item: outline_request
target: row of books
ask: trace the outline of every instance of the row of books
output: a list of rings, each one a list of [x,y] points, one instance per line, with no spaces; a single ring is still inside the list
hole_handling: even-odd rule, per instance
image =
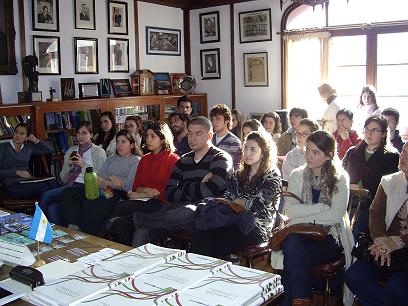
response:
[[[159,247],[152,244],[142,246],[101,261],[98,265],[92,266],[71,275],[35,288],[28,301],[37,305],[136,305],[205,305],[259,305],[274,296],[280,293],[283,289],[279,275],[238,266],[234,266],[229,262],[222,260],[174,249]]]
[[[62,130],[63,131],[53,132],[49,132],[47,133],[48,137],[47,136],[47,141],[53,149],[53,155],[58,155],[65,154],[68,150],[71,147],[78,144],[78,143],[77,139],[75,135],[72,135],[66,131]]]
[[[44,114],[44,120],[45,126],[48,131],[51,130],[72,129],[77,128],[82,121],[90,121],[94,127],[99,126],[99,114],[100,114],[99,110],[94,109],[90,110],[77,111],[55,112],[49,112]]]
[[[22,114],[23,115],[18,115],[0,116],[0,136],[12,136],[15,128],[19,123],[25,123],[30,124],[30,117],[31,116]]]
[[[158,105],[150,105],[148,106],[137,106],[119,107],[115,108],[115,112],[116,124],[118,125],[123,124],[128,116],[140,116],[143,121],[152,120],[159,118],[160,108]]]

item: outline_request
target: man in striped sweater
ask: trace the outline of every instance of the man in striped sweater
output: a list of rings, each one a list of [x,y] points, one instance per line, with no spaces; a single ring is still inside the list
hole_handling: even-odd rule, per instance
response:
[[[225,189],[225,183],[230,174],[232,175],[233,168],[231,156],[225,152],[213,146],[211,142],[213,135],[211,122],[205,117],[199,116],[191,120],[188,126],[188,142],[192,151],[182,156],[180,160],[176,163],[167,185],[166,190],[168,204],[158,212],[148,214],[135,212],[134,217],[134,222],[136,228],[133,241],[132,246],[137,247],[147,243],[155,241],[175,231],[191,229],[193,223],[196,206],[199,201],[207,197],[212,197],[220,195]]]

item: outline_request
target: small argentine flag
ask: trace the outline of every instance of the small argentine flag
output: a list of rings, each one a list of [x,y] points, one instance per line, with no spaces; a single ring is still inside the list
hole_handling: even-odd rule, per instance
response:
[[[35,207],[36,207],[35,212],[28,237],[32,239],[50,244],[52,240],[53,234],[52,228],[51,227],[45,215],[42,211],[36,202]]]

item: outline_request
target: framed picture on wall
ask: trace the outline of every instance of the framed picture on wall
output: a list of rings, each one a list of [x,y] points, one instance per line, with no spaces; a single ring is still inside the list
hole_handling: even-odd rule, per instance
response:
[[[98,40],[95,38],[88,38],[74,37],[75,51],[75,74],[98,74]]]
[[[181,30],[175,29],[162,28],[146,26],[146,54],[153,55],[162,55],[181,56]]]
[[[32,0],[32,13],[33,31],[59,31],[59,0]]]
[[[60,37],[40,36],[33,36],[33,47],[34,53],[38,58],[38,71],[40,75],[61,75],[60,47]]]
[[[201,78],[204,79],[220,79],[221,77],[220,60],[220,51],[219,47],[214,49],[208,49],[200,50],[201,66]]]
[[[108,38],[108,47],[109,45],[108,60],[109,66],[108,68],[109,72],[129,72],[129,39]]]
[[[108,0],[108,34],[119,34],[128,35],[128,6],[127,2],[122,2],[118,1]]]
[[[81,29],[94,30],[96,29],[95,20],[95,0],[74,0],[75,27],[75,29]]]
[[[114,96],[117,97],[131,96],[132,94],[132,90],[131,88],[129,79],[110,79],[113,91]]]
[[[268,52],[258,52],[256,53],[243,53],[244,63],[244,87],[268,87]]]
[[[200,40],[201,44],[205,43],[218,42],[220,41],[220,32],[219,15],[219,11],[214,11],[216,12],[201,13],[199,16],[200,24]]]
[[[263,9],[265,10],[260,10],[244,12],[239,13],[239,23],[240,43],[246,43],[264,41],[272,40],[271,12],[271,9]]]

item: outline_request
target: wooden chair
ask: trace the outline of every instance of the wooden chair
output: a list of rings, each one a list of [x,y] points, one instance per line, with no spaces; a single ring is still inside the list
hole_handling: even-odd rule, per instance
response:
[[[33,214],[34,210],[34,203],[40,199],[15,199],[7,196],[5,189],[0,184],[0,189],[1,207],[8,210],[15,212],[21,212],[29,214]],[[43,177],[50,176],[50,169],[48,160],[50,159],[50,156],[44,155],[39,155],[31,157],[33,158],[30,161],[30,171],[34,176],[39,177]]]
[[[325,288],[323,300],[325,306],[329,305],[330,297],[330,280],[341,273],[343,273],[345,269],[345,263],[346,265],[344,254],[338,258],[330,263],[324,264],[319,265],[312,268],[312,274],[316,277],[325,280]],[[349,215],[351,228],[353,228],[355,222],[358,218],[359,209],[361,204],[368,200],[369,191],[365,189],[359,188],[350,189],[350,194],[348,208],[348,213]],[[357,204],[353,214],[352,213],[352,204],[354,200],[357,200]]]

